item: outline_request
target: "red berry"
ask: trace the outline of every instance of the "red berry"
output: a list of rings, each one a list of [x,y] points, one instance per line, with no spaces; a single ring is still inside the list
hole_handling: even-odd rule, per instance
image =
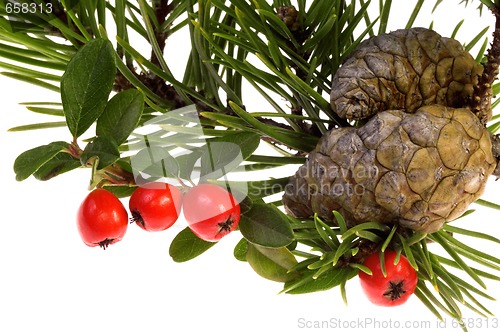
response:
[[[393,264],[398,254],[390,249],[384,252],[385,262],[386,276],[383,275],[380,263],[379,253],[377,252],[366,258],[363,264],[373,272],[371,276],[362,271],[358,274],[362,288],[370,301],[376,305],[385,306],[396,306],[405,303],[414,292],[417,285],[418,279],[417,273],[405,256],[401,255],[398,264]]]
[[[183,209],[185,218],[191,230],[200,238],[206,241],[216,242],[229,233],[237,228],[240,218],[240,206],[231,193],[216,185],[210,184],[200,184],[190,189],[185,195],[183,202]]]
[[[105,249],[111,244],[115,243],[121,240],[125,234],[128,224],[128,215],[126,210],[119,199],[112,193],[104,189],[96,189],[89,193],[80,206],[77,215],[77,225],[79,233],[84,243],[90,247],[99,246]]]
[[[129,204],[129,208],[133,219],[138,226],[147,231],[161,231],[166,229],[173,225],[178,218],[180,212],[182,201],[182,192],[176,187],[169,184],[156,183],[149,186],[137,188],[130,197]]]

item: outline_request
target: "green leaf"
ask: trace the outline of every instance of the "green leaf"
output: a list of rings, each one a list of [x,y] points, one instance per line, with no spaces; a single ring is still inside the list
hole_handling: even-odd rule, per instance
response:
[[[325,291],[337,286],[357,275],[357,270],[352,268],[333,268],[321,275],[316,279],[312,278],[315,272],[307,272],[298,279],[285,283],[284,289],[283,291],[289,294],[302,294],[321,291]]]
[[[302,151],[312,151],[317,143],[317,138],[289,130],[282,129],[274,126],[270,126],[262,122],[255,118],[241,107],[235,103],[229,102],[232,109],[237,115],[251,126],[258,130],[263,134],[292,148]]]
[[[185,262],[190,260],[200,255],[217,243],[215,242],[208,242],[201,239],[194,234],[188,226],[185,229],[178,233],[171,243],[169,250],[169,254],[175,262]]]
[[[437,309],[435,307],[431,301],[431,299],[430,301],[424,292],[423,292],[418,288],[416,289],[415,290],[415,295],[431,312],[441,321],[443,321],[443,319],[441,315]]]
[[[334,252],[328,251],[321,256],[319,260],[314,262],[306,267],[310,270],[318,269],[322,267],[327,266],[333,267],[332,261],[333,261],[334,256]]]
[[[356,240],[356,234],[355,236],[354,234],[349,237],[343,240],[335,252],[334,261],[333,259],[332,265],[336,265],[341,257],[348,252],[351,248],[355,246],[356,245],[352,242]]]
[[[356,269],[361,271],[369,275],[373,275],[373,271],[371,271],[371,269],[361,264],[354,263],[350,263],[349,266]],[[386,276],[385,269],[385,265],[381,265],[382,268],[383,266],[383,274],[385,278]]]
[[[375,230],[386,232],[389,230],[389,226],[386,225],[379,222],[367,222],[354,226],[351,228],[342,233],[342,235],[341,239],[349,238],[352,234],[356,234],[360,232],[360,231]]]
[[[64,113],[62,109],[60,108],[42,107],[32,106],[27,106],[26,109],[32,112],[42,114],[57,116],[59,116],[63,117],[64,115]],[[66,124],[64,121],[64,126],[66,126]]]
[[[246,159],[252,155],[259,145],[260,141],[259,135],[248,132],[237,132],[228,134],[221,137],[212,138],[206,141],[206,145],[201,148],[202,153],[201,158],[201,177],[204,178],[218,179],[225,175],[237,167]]]
[[[273,247],[275,248],[284,247],[290,244],[294,239],[293,232],[287,217],[276,207],[272,204],[256,203],[252,207],[246,214],[241,216],[239,227],[242,234],[249,242],[266,247]]]
[[[497,210],[500,210],[500,205],[492,202],[481,199],[479,199],[475,201],[476,204],[490,208]]]
[[[381,270],[382,274],[384,277],[385,279],[387,276],[386,266],[385,257],[385,253],[381,251],[378,252],[379,257]],[[393,262],[389,262],[387,263],[392,263],[393,265],[397,265],[396,259],[398,262],[399,260],[399,259],[397,255],[395,259]],[[370,275],[372,275],[372,273],[367,273]]]
[[[468,264],[464,262],[457,252],[457,251],[453,249],[443,236],[440,234],[444,231],[440,231],[432,234],[431,239],[435,241],[443,247],[443,248],[452,258],[464,271],[482,287],[486,289],[486,285]]]
[[[387,0],[383,3],[383,7],[381,8],[380,19],[379,31],[379,35],[385,33],[386,33],[386,29],[388,24],[388,20],[390,15],[390,11],[392,3],[392,0]]]
[[[453,279],[450,273],[443,267],[437,264],[433,265],[433,269],[440,279],[448,285],[450,293],[461,302],[464,302],[464,300],[460,289],[456,283]],[[439,279],[438,282],[440,282]]]
[[[288,272],[297,262],[295,257],[286,247],[276,248],[272,248],[264,247],[248,243],[246,258],[248,262],[255,272],[262,277],[273,281],[284,282],[291,280],[297,276],[296,272]]]
[[[133,192],[138,188],[136,187],[122,186],[108,185],[104,185],[103,188],[109,191],[119,198],[121,198],[130,197]]]
[[[346,286],[347,280],[345,280],[341,282],[340,286],[340,290],[343,301],[346,307],[348,305],[347,294],[346,290]]]
[[[98,158],[99,162],[98,161],[97,169],[101,169],[105,167],[110,165],[120,158],[120,154],[117,145],[112,141],[105,137],[97,137],[91,142],[86,146],[80,158],[81,164],[85,165],[93,158]]]
[[[200,176],[203,180],[212,179],[216,180],[228,174],[232,170],[238,167],[243,160],[239,146],[235,144],[226,142],[212,142],[208,141],[201,149],[202,153],[201,158],[201,172]]]
[[[448,315],[453,317],[454,315],[452,311],[451,311],[441,302],[439,300],[431,291],[427,286],[427,285],[423,280],[419,279],[415,293],[424,304],[429,303],[431,304],[432,308],[434,308],[434,310],[431,309],[432,312],[438,308],[443,311]],[[417,295],[420,294],[421,296]]]
[[[210,142],[226,142],[236,144],[240,148],[242,157],[245,160],[252,156],[255,151],[258,147],[260,142],[260,138],[258,134],[247,132],[240,131],[240,132],[233,133],[227,134],[222,137],[219,137],[208,140]]]
[[[466,51],[471,51],[471,50],[483,37],[488,31],[491,28],[487,26],[480,32],[464,47]]]
[[[457,239],[446,232],[441,232],[441,236],[443,236],[449,243],[455,247],[463,250],[473,255],[478,257],[492,262],[496,264],[500,267],[500,258],[496,257],[493,255],[481,251],[467,245],[458,240]]]
[[[39,123],[24,125],[13,127],[8,129],[9,132],[15,132],[26,131],[44,129],[50,129],[54,128],[65,127],[66,126],[66,122],[62,121],[57,121],[59,122],[47,122]]]
[[[307,40],[302,47],[304,51],[305,50],[308,50],[316,48],[319,42],[326,38],[327,38],[332,34],[334,30],[334,26],[337,21],[338,18],[336,14],[331,14],[329,18],[325,21],[326,23],[317,30],[312,36],[312,37]]]
[[[144,98],[142,93],[134,89],[129,89],[115,95],[107,104],[104,111],[97,121],[96,132],[98,136],[103,136],[114,139],[117,145],[120,145],[125,142],[134,129],[138,126],[140,120],[144,109]]]
[[[17,157],[14,163],[14,171],[16,175],[16,181],[22,181],[24,180],[34,173],[43,165],[53,158],[62,151],[69,147],[69,143],[58,141],[52,143],[34,148],[24,152]]]
[[[411,248],[408,244],[407,240],[403,238],[400,234],[397,234],[403,247],[403,249],[410,264],[417,272],[419,269],[412,252]]]
[[[326,244],[327,244],[330,249],[335,250],[337,249],[340,244],[339,239],[338,241],[337,235],[333,230],[316,215],[314,217],[316,229],[317,229],[318,233]]]
[[[250,211],[253,206],[253,202],[251,198],[249,196],[245,196],[239,203],[240,207],[240,212],[242,215],[248,213],[246,212]],[[238,188],[237,186],[236,188]]]
[[[383,243],[380,250],[382,252],[384,252],[386,248],[387,248],[393,237],[397,229],[397,225],[394,225],[391,230],[391,231],[386,238]]]
[[[178,176],[182,179],[190,179],[197,161],[201,158],[202,153],[203,152],[197,149],[188,153],[178,156],[175,159],[176,163],[178,167]]]
[[[346,222],[344,218],[340,213],[336,211],[332,211],[336,221],[337,221],[338,224],[340,229],[340,233],[343,234],[348,230]]]
[[[69,129],[71,133],[74,137],[79,137],[97,120],[104,110],[115,79],[116,71],[116,67],[113,46],[108,40],[99,38],[91,40],[76,53],[69,63],[65,72],[61,79],[61,97],[64,111]]]
[[[175,158],[165,148],[154,146],[148,146],[137,153],[132,159],[132,165],[134,169],[134,173],[138,174],[139,172],[154,178],[160,178],[164,177],[177,178],[180,171],[180,166]],[[184,167],[183,170],[187,170]],[[191,167],[190,171],[192,171]]]
[[[453,233],[462,234],[468,236],[475,237],[480,239],[484,239],[490,241],[500,244],[500,239],[485,233],[473,231],[453,226],[449,225],[451,224],[447,224],[442,228],[446,231]]]
[[[1,72],[0,74],[10,78],[29,83],[30,84],[46,89],[59,93],[61,89],[57,86],[46,82],[46,81],[27,76],[28,75],[23,75],[15,73],[5,72]]]
[[[492,280],[499,281],[500,281],[500,277],[496,274],[497,273],[493,274],[474,268],[471,269],[479,276],[487,278]],[[440,262],[449,266],[451,266],[458,269],[462,269],[460,265],[456,262],[454,260],[450,259],[434,254],[433,256],[437,258]]]
[[[244,238],[242,238],[237,244],[234,249],[234,256],[237,260],[245,262],[247,261],[246,257],[248,249],[248,245],[249,245],[248,241]]]
[[[43,165],[33,174],[36,179],[43,181],[45,181],[64,173],[82,166],[79,160],[69,154],[64,152],[60,152]]]

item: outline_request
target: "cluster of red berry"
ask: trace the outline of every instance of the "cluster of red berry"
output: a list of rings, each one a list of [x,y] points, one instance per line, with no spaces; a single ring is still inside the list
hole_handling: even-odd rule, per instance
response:
[[[215,242],[237,228],[240,218],[240,206],[232,194],[223,188],[213,184],[201,184],[182,190],[172,185],[164,183],[153,183],[148,186],[138,187],[132,194],[129,201],[130,219],[143,229],[147,231],[162,231],[172,226],[178,219],[182,210],[184,217],[193,233],[203,240]],[[98,188],[89,193],[79,208],[77,218],[78,230],[83,241],[87,245],[92,247],[99,246],[105,249],[110,245],[121,240],[125,234],[129,223],[128,213],[119,198],[107,190]]]
[[[180,189],[170,184],[160,183],[154,183],[135,189],[129,200],[130,219],[127,211],[118,197],[106,189],[96,189],[89,193],[79,208],[77,219],[80,236],[85,244],[92,247],[99,246],[105,249],[111,244],[118,242],[124,237],[130,220],[143,229],[151,232],[162,231],[171,227],[178,219],[182,212],[187,223],[193,233],[203,240],[213,242],[217,241],[237,228],[240,220],[240,205],[229,191],[219,186],[212,184],[200,184],[192,187]],[[378,252],[371,255],[364,260],[363,265],[369,269],[368,273],[360,271],[359,276],[362,287],[370,301],[378,305],[393,306],[403,304],[414,293],[418,280],[417,274],[406,257],[391,250],[387,250],[381,257]]]

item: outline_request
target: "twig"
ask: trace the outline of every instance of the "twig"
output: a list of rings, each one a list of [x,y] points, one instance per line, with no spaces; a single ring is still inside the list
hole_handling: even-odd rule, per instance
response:
[[[483,124],[489,121],[492,115],[491,107],[492,93],[492,87],[493,83],[497,78],[499,72],[500,58],[500,5],[496,5],[489,8],[495,17],[495,29],[493,33],[493,40],[487,54],[487,61],[484,65],[484,69],[483,73],[479,78],[478,84],[475,88],[473,104],[471,108],[472,110],[478,117]]]
[[[163,54],[168,36],[168,33],[159,29],[164,23],[167,16],[173,11],[174,7],[171,2],[169,5],[168,0],[154,0],[152,4],[156,19],[158,23],[158,26],[153,26],[153,28],[156,40]],[[154,51],[151,51],[151,62],[160,68],[160,63]]]
[[[493,97],[492,89],[493,83],[498,77],[500,62],[500,4],[496,4],[489,8],[495,17],[495,28],[493,34],[493,40],[487,54],[487,61],[484,65],[483,73],[479,79],[478,86],[475,87],[474,96],[474,102],[471,110],[476,113],[481,122],[485,125],[491,118],[492,114],[491,105],[491,101]],[[493,154],[497,162],[497,165],[493,175],[499,178],[500,176],[500,135],[492,135]]]
[[[277,15],[285,24],[288,28],[296,42],[300,47],[308,39],[310,34],[304,30],[300,23],[299,17],[299,13],[294,6],[280,6],[277,10]],[[295,120],[296,124],[305,132],[311,134],[315,133],[321,135],[319,128],[315,124],[311,125],[302,120]],[[300,52],[293,42],[288,41],[287,46],[291,48],[294,52],[298,54],[307,62],[310,56],[310,54],[306,52]],[[307,74],[296,65],[291,66],[299,78],[303,80],[307,78]],[[291,109],[292,114],[302,116],[303,114],[303,109],[299,106],[292,106]]]

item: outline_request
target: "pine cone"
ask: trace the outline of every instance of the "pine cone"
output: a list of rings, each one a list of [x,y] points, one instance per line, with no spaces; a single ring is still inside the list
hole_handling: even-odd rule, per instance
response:
[[[381,111],[396,109],[403,109],[407,112],[413,112],[422,106],[436,104],[453,107],[466,107],[471,104],[475,88],[483,69],[462,46],[457,40],[442,37],[432,30],[421,28],[411,28],[373,37],[362,42],[336,73],[333,80],[331,95],[331,107],[341,118],[352,119],[368,118]]]
[[[362,126],[357,128],[341,128],[333,129],[321,138],[315,150],[310,153],[308,161],[299,169],[286,188],[283,200],[287,212],[296,217],[310,217],[316,212],[324,220],[333,220],[332,210],[340,211],[350,227],[367,221],[377,221],[392,224],[397,223],[412,230],[429,233],[439,230],[445,222],[453,220],[463,214],[469,205],[482,194],[487,180],[495,168],[496,162],[493,156],[491,136],[473,113],[465,108],[451,108],[439,105],[421,107],[413,115],[397,109],[378,113]]]

